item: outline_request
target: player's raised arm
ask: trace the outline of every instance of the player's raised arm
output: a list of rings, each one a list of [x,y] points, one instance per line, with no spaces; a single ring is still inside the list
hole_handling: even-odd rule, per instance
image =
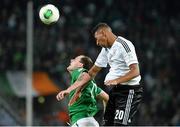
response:
[[[67,95],[73,90],[86,84],[91,78],[87,72],[83,72],[79,77],[74,83],[73,85],[72,85],[68,88],[67,89],[60,92],[58,92],[60,93],[56,96],[57,100],[61,100],[62,99]]]
[[[95,65],[89,70],[88,74],[87,72],[83,72],[79,77],[76,82],[67,89],[67,90],[69,93],[73,90],[79,87],[83,86],[90,80],[95,77],[97,73],[101,70],[101,68]]]

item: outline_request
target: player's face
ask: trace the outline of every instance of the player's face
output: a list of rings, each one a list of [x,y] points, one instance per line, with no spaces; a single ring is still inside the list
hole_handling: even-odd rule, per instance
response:
[[[108,47],[108,41],[106,40],[108,40],[106,35],[106,31],[102,29],[101,29],[97,31],[96,31],[94,36],[96,40],[96,44],[102,47],[106,47],[104,48]]]
[[[72,71],[78,68],[83,67],[83,64],[80,62],[82,57],[84,56],[77,56],[76,58],[72,59],[71,58],[70,65],[66,68],[70,71]]]

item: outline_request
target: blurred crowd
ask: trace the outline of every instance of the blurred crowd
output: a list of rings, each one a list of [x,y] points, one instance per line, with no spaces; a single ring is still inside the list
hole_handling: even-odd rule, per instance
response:
[[[177,7],[180,6],[180,2],[176,0],[149,0],[145,1],[141,0],[132,0],[128,1],[122,0],[71,0],[62,0],[58,1],[52,0],[42,1],[34,0],[34,32],[33,55],[34,71],[46,71],[59,86],[62,89],[66,88],[69,84],[69,78],[65,68],[68,66],[70,59],[80,54],[85,54],[90,56],[94,61],[100,51],[100,47],[96,46],[91,30],[93,26],[100,22],[104,22],[108,23],[116,34],[124,37],[132,41],[136,48],[137,55],[139,60],[142,78],[141,82],[144,87],[144,94],[143,103],[135,118],[136,125],[180,125],[180,98],[178,73],[180,70],[180,35],[180,9]],[[27,0],[20,0],[16,1],[6,0],[2,0],[0,6],[1,9],[0,14],[1,19],[0,26],[0,69],[2,73],[8,70],[25,70],[26,56],[26,18]],[[51,3],[57,6],[60,11],[60,20],[55,24],[48,26],[41,23],[38,17],[38,12],[40,7],[47,3]],[[102,88],[106,89],[103,85],[103,79],[107,70],[103,70],[97,77],[97,82]],[[60,104],[54,101],[54,109],[57,109]]]

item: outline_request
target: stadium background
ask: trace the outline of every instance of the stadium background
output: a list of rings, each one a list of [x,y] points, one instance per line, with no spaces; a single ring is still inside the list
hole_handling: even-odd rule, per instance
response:
[[[71,58],[80,54],[84,54],[89,55],[94,61],[101,49],[95,45],[95,41],[90,32],[93,26],[102,21],[108,23],[116,34],[127,38],[133,42],[135,46],[140,64],[142,79],[141,83],[144,85],[144,96],[142,105],[136,116],[135,121],[136,125],[180,125],[180,87],[178,75],[180,62],[180,3],[178,0],[100,0],[33,0],[34,11],[33,58],[33,125],[44,125],[48,126],[52,125],[65,125],[68,120],[67,109],[67,99],[60,102],[56,101],[55,96],[59,90],[67,88],[69,84],[69,76],[65,69]],[[0,125],[26,125],[25,80],[26,64],[26,34],[27,0],[1,0],[0,9],[0,87]],[[56,24],[49,26],[42,24],[38,17],[38,12],[40,7],[48,3],[52,3],[58,7],[61,15],[60,19]],[[107,91],[107,88],[103,86],[103,80],[107,70],[105,69],[96,77],[98,85]],[[98,107],[102,108],[100,102]]]

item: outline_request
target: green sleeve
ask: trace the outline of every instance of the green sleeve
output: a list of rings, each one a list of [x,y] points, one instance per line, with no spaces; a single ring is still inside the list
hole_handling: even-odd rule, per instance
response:
[[[102,91],[102,89],[101,88],[96,86],[95,92],[95,96],[98,96]]]

